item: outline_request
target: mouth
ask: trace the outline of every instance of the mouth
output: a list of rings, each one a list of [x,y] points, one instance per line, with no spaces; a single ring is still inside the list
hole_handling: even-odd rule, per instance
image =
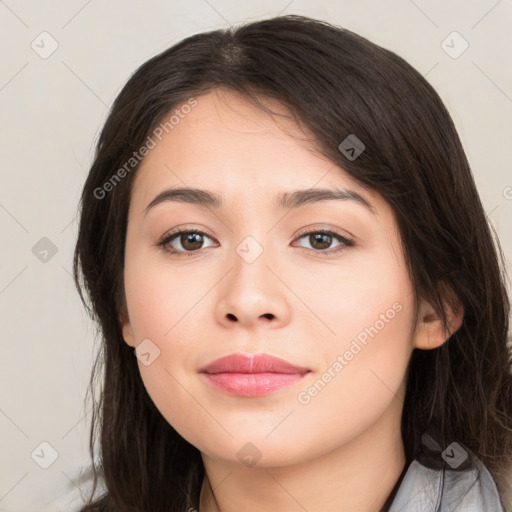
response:
[[[296,384],[304,379],[309,372],[301,374],[255,373],[251,374],[235,373],[218,373],[214,374],[202,373],[201,375],[215,388],[233,395],[251,397],[265,396],[273,393],[283,388]]]
[[[266,354],[255,354],[251,355],[233,354],[214,361],[199,370],[201,377],[213,388],[232,395],[250,397],[266,396],[284,388],[301,382],[312,371],[307,368],[294,365],[282,359]]]

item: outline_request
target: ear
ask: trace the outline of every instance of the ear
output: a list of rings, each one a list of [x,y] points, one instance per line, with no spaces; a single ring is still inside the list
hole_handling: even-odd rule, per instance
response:
[[[441,316],[437,314],[433,307],[422,297],[418,306],[418,310],[416,326],[413,338],[413,347],[426,350],[437,348],[447,341],[461,326],[464,312],[463,307],[451,289],[442,284],[441,287],[444,291],[442,295],[443,301],[443,307],[447,318],[448,330],[444,329]]]
[[[129,316],[126,307],[123,308],[120,314],[119,320],[122,330],[122,334],[125,341],[128,345],[134,348],[136,347],[135,338],[129,318]]]

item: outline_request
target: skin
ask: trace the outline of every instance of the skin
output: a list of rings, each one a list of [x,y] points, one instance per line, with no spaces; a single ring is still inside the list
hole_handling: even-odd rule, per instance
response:
[[[135,177],[128,219],[124,274],[127,309],[120,318],[124,339],[132,348],[148,338],[161,353],[149,366],[138,361],[141,377],[154,403],[170,425],[201,452],[207,476],[202,485],[200,512],[277,511],[378,512],[395,484],[406,462],[400,428],[407,364],[414,348],[431,349],[440,345],[461,325],[462,311],[448,313],[452,328],[447,333],[428,302],[417,300],[408,275],[393,212],[380,195],[363,187],[343,170],[307,148],[303,142],[289,135],[304,136],[290,119],[276,119],[231,92],[219,89],[197,98],[198,104],[148,153]],[[198,369],[217,358],[236,352],[248,353],[265,352],[311,370],[304,381],[265,397],[251,398],[232,396],[209,387],[198,374]],[[274,196],[283,191],[316,188],[351,188],[373,205],[375,214],[354,201],[325,201],[309,204],[287,212],[273,208]],[[354,339],[397,302],[402,308],[344,367],[307,405],[298,401],[298,393],[309,389],[348,350]],[[143,214],[146,207],[159,192],[172,186],[201,188],[221,194],[225,206],[218,209],[180,202],[163,202]],[[161,237],[178,226],[212,233],[200,239],[194,256],[176,256],[157,245]],[[343,243],[334,237],[321,246],[299,232],[305,228],[312,232],[323,227],[356,241],[356,245],[333,253]],[[247,263],[235,249],[248,236],[254,237],[264,250],[253,263]],[[247,442],[254,444],[260,457],[255,465],[248,465],[238,457]],[[177,236],[168,246],[186,251],[186,238]],[[267,100],[267,104],[285,113],[284,107]]]

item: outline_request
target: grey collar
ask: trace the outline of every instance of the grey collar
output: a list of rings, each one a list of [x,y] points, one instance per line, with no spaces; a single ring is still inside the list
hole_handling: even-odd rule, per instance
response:
[[[409,466],[388,512],[504,512],[496,485],[489,471],[473,452],[457,443],[452,443],[443,451],[439,446],[427,433],[422,436],[420,455]]]

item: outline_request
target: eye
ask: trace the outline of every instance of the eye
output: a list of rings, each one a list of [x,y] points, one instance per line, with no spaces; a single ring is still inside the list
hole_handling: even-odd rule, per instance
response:
[[[206,247],[203,246],[205,238],[212,240],[213,236],[199,230],[194,230],[180,229],[168,234],[167,234],[158,242],[158,246],[162,248],[169,253],[180,256],[193,256]],[[310,247],[298,246],[314,252],[328,254],[340,252],[348,247],[356,245],[354,241],[333,231],[323,229],[319,229],[302,233],[297,239],[299,240],[306,239],[306,243],[309,243]],[[325,250],[332,246],[333,241],[338,241],[338,245],[334,245],[334,250]]]
[[[321,229],[319,230],[309,231],[300,235],[298,241],[305,238],[307,243],[309,243],[310,247],[304,247],[317,252],[330,254],[339,252],[348,247],[351,247],[355,245],[354,241],[333,231]],[[335,246],[333,250],[326,251],[336,239],[339,243]]]
[[[207,233],[197,230],[187,230],[181,229],[165,236],[157,245],[163,248],[170,253],[189,256],[193,255],[205,247],[200,247],[204,242],[204,238],[213,239]],[[176,248],[172,243],[181,246]]]

